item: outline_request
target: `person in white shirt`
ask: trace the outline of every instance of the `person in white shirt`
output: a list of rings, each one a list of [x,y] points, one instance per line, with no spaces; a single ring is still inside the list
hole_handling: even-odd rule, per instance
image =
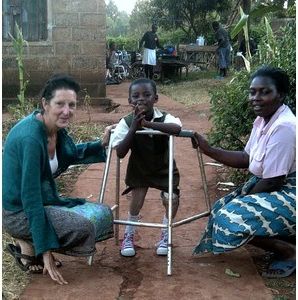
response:
[[[166,212],[163,219],[163,224],[168,224],[168,218],[167,214],[168,202],[167,196],[168,186],[168,176],[169,172],[168,157],[169,153],[168,144],[168,135],[158,135],[136,134],[136,130],[149,129],[157,130],[168,134],[175,135],[179,134],[182,125],[179,119],[166,112],[161,111],[154,106],[158,99],[155,82],[146,78],[136,79],[130,86],[128,102],[133,106],[133,112],[122,118],[115,130],[112,140],[112,147],[116,148],[117,155],[121,158],[125,157],[129,150],[131,150],[130,158],[128,163],[125,183],[128,187],[124,193],[131,191],[132,195],[128,216],[128,220],[137,222],[139,219],[139,213],[142,207],[149,187],[161,190],[161,196]],[[127,225],[125,231],[124,239],[121,248],[121,256],[135,256],[134,240],[135,226]],[[174,219],[177,212],[179,203],[179,173],[174,160],[173,185],[173,208],[172,215]],[[159,255],[167,255],[168,231],[163,228],[156,252]]]

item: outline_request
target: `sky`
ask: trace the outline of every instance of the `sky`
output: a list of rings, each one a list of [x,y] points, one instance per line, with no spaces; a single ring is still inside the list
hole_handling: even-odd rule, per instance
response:
[[[113,0],[113,1],[117,7],[119,11],[124,11],[128,13],[129,15],[133,9],[135,4],[137,0]],[[108,0],[105,1],[108,2]]]

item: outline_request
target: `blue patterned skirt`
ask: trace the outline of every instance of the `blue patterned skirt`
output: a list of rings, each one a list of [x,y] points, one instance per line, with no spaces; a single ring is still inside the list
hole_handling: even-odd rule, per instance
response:
[[[81,217],[88,219],[94,227],[95,235],[95,240],[96,242],[104,240],[113,236],[113,216],[111,210],[107,205],[103,204],[96,203],[90,202],[85,202],[84,204],[75,206],[70,208],[64,207],[51,206],[65,211],[71,213],[75,213]]]
[[[279,191],[268,193],[260,193],[249,195],[244,194],[253,187],[260,179],[254,176],[243,186],[238,188],[233,192],[218,200],[213,206],[209,220],[199,244],[194,248],[193,253],[198,254],[209,252],[216,254],[226,252],[239,247],[248,242],[255,236],[288,236],[295,235],[296,231],[296,173],[292,173],[286,178],[286,182]]]

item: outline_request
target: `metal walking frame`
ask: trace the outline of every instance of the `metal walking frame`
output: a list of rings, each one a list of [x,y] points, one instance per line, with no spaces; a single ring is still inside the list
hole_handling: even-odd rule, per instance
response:
[[[208,190],[206,177],[202,155],[202,154],[197,148],[197,155],[203,187],[207,210],[198,214],[189,217],[173,223],[172,216],[173,186],[173,171],[174,149],[174,136],[166,134],[162,132],[154,130],[145,130],[136,131],[136,134],[165,135],[169,136],[169,187],[168,192],[169,196],[168,215],[168,224],[141,222],[136,222],[119,219],[120,201],[120,160],[117,156],[116,163],[116,186],[115,205],[111,208],[114,212],[115,235],[116,245],[119,241],[119,225],[131,225],[147,227],[164,228],[168,228],[168,241],[167,264],[167,275],[172,275],[172,229],[181,225],[189,223],[200,218],[208,216],[210,213],[210,200]],[[102,204],[104,201],[104,197],[111,160],[112,154],[112,134],[107,151],[107,157],[98,201]],[[183,130],[175,137],[181,137],[190,138],[194,136],[193,131],[189,130]]]

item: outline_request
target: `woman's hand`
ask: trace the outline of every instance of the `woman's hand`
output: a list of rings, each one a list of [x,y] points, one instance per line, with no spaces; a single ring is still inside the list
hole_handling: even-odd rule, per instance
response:
[[[194,134],[194,138],[193,136],[192,139],[191,138],[193,148],[200,148],[200,149],[204,154],[210,146],[209,145],[206,139],[202,136],[196,132]]]
[[[102,139],[102,146],[107,147],[109,144],[110,137],[112,129],[114,129],[117,125],[118,124],[114,124],[110,125],[106,127],[105,128],[104,133]]]
[[[43,253],[43,258],[44,266],[43,273],[44,275],[48,273],[53,281],[54,281],[61,285],[66,284],[68,284],[68,282],[64,280],[64,279],[61,274],[58,270],[53,256],[51,252],[50,251],[46,251],[48,252]]]

